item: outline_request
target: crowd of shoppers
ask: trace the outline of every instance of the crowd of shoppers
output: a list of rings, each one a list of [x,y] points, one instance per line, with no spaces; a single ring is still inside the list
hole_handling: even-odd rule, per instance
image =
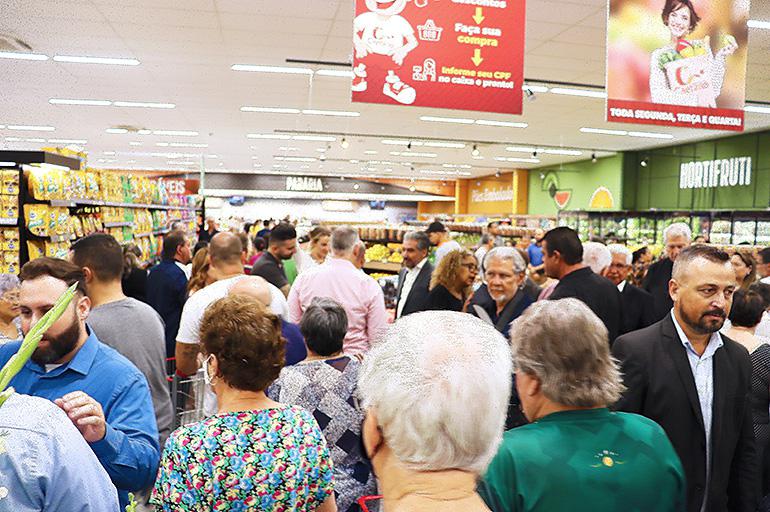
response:
[[[69,285],[77,284],[77,295],[10,383],[16,392],[0,406],[0,510],[125,510],[132,492],[139,510],[475,511],[621,510],[711,512],[766,512],[770,486],[770,283],[770,250],[727,253],[714,246],[695,244],[688,225],[674,223],[664,232],[664,255],[653,264],[651,250],[630,251],[624,244],[582,243],[575,231],[562,226],[510,247],[494,222],[474,254],[453,241],[439,221],[405,235],[391,326],[381,286],[363,272],[366,248],[355,229],[316,227],[304,238],[291,223],[267,221],[244,232],[223,231],[209,218],[193,253],[189,234],[175,228],[164,237],[161,262],[146,275],[146,304],[128,294],[125,278],[141,267],[112,236],[97,233],[73,243],[68,261],[40,257],[24,266],[19,279],[0,275],[0,367],[19,351],[21,334],[28,332]],[[166,376],[175,372],[178,379],[200,379],[205,416],[194,423],[178,426]]]

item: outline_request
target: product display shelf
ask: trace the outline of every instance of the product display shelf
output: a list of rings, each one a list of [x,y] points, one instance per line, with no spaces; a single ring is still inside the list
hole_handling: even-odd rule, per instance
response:
[[[370,272],[377,272],[397,274],[401,270],[402,266],[400,263],[385,262],[375,261],[365,262],[363,269]]]
[[[50,206],[67,207],[74,207],[82,205],[117,207],[142,209],[169,210],[196,211],[201,211],[201,208],[155,204],[146,204],[134,203],[116,202],[88,199],[72,199],[70,200],[49,200]]]

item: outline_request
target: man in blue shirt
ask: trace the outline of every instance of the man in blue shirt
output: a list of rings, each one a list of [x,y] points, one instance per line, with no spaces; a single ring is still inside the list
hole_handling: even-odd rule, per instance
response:
[[[153,482],[160,458],[159,437],[148,386],[146,379],[129,361],[113,349],[103,344],[88,329],[85,322],[90,309],[90,300],[85,293],[84,275],[81,269],[63,259],[39,258],[28,263],[21,269],[20,312],[23,333],[27,333],[53,305],[58,297],[72,284],[78,283],[78,290],[72,303],[57,322],[46,332],[30,359],[10,383],[17,392],[45,398],[55,402],[67,415],[96,455],[117,489],[122,511],[128,503],[128,492],[148,488]],[[0,367],[20,348],[20,341],[0,346]]]
[[[109,477],[78,431],[59,408],[48,400],[15,393],[0,408],[0,510],[18,512],[38,512],[46,510],[58,510],[74,512],[98,511],[115,512],[119,511],[117,492]]]
[[[190,262],[191,256],[189,240],[182,231],[173,231],[164,237],[161,262],[150,270],[147,280],[146,296],[148,302],[162,318],[165,325],[166,357],[174,357],[175,353],[176,339],[179,328],[182,311],[187,297],[188,278],[182,267]]]
[[[542,228],[535,231],[535,235],[533,239],[531,239],[530,244],[527,249],[527,254],[530,261],[530,272],[534,273],[538,272],[543,273],[544,266],[542,244],[541,240],[544,235]]]

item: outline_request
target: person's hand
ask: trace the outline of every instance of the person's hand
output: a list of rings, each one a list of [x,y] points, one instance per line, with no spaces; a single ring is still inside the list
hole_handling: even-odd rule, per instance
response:
[[[732,54],[738,49],[738,45],[736,41],[732,39],[724,46],[717,51],[716,57],[723,59]]]
[[[462,312],[467,313],[475,292],[471,292],[467,299],[466,300],[463,306]]]
[[[82,391],[76,391],[63,396],[64,397],[55,400],[55,402],[67,415],[83,436],[87,442],[92,443],[102,440],[106,434],[106,422],[101,405],[91,397]]]

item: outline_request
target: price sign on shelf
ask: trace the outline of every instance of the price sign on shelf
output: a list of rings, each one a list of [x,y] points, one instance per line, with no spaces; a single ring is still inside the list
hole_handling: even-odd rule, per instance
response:
[[[525,17],[525,0],[395,0],[388,2],[376,0],[356,0],[356,14],[354,22],[354,76],[352,84],[352,101],[517,114],[522,112],[523,58]]]

